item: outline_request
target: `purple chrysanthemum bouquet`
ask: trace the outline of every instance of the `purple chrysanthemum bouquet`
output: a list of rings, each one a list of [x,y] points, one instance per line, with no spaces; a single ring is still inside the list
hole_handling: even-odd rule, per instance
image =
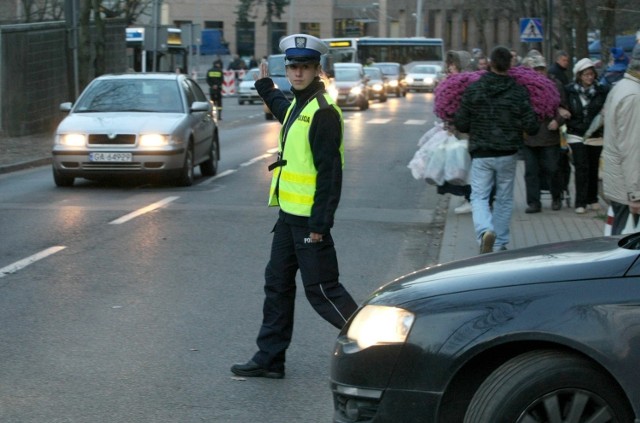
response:
[[[533,109],[540,119],[551,118],[555,116],[560,102],[560,95],[554,82],[547,77],[529,68],[520,66],[509,70],[509,75],[514,78],[517,83],[525,87],[529,93]],[[472,83],[478,80],[487,71],[476,71],[474,72],[466,72],[450,75],[436,87],[434,113],[443,120],[451,121],[460,105],[461,99],[465,89]]]

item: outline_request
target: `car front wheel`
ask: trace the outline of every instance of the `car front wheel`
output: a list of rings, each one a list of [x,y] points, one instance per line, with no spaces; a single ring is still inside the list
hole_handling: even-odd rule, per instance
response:
[[[210,146],[209,157],[208,159],[200,164],[200,171],[203,176],[215,176],[217,172],[218,163],[219,159],[218,154],[218,138],[216,133],[213,137],[212,142]]]
[[[183,165],[177,180],[177,186],[191,186],[194,181],[194,166],[193,149],[190,143],[186,150]]]
[[[69,187],[73,186],[75,178],[73,177],[63,175],[58,171],[54,168],[53,171],[53,177],[55,185],[59,187]]]
[[[553,350],[541,350],[523,354],[512,359],[497,369],[482,383],[472,399],[464,419],[464,423],[508,422],[521,423],[550,422],[586,422],[591,421],[620,423],[633,421],[633,415],[624,394],[616,383],[593,363],[581,357]]]

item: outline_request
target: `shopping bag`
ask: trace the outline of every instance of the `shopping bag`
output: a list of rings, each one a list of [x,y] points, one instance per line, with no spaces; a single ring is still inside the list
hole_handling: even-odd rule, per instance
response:
[[[418,147],[420,147],[427,143],[433,136],[440,132],[446,131],[444,129],[444,125],[441,123],[436,123],[433,128],[423,134],[423,136],[419,139],[418,143]]]
[[[440,147],[441,143],[445,141],[447,137],[447,132],[443,130],[433,131],[432,135],[426,140],[416,152],[407,167],[411,170],[412,175],[415,179],[420,180],[425,179],[426,174],[429,163],[435,151]],[[433,172],[433,168],[429,169]]]
[[[453,185],[467,185],[471,161],[470,155],[468,153],[467,140],[460,140],[450,134],[446,143],[446,160],[444,174],[444,180]]]
[[[632,234],[638,232],[640,232],[640,217],[639,215],[635,215],[630,213],[627,219],[625,226],[621,232],[621,234]]]

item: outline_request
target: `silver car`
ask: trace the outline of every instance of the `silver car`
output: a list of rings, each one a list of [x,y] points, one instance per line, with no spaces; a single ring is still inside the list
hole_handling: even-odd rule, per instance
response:
[[[62,103],[59,109],[69,113],[56,129],[53,151],[53,176],[55,184],[61,187],[72,186],[76,177],[95,179],[118,176],[130,177],[147,176],[159,176],[169,178],[179,186],[190,186],[194,180],[194,167],[199,165],[202,176],[214,176],[217,172],[220,150],[217,125],[213,115],[211,104],[197,83],[185,75],[175,74],[133,74],[107,75],[96,78],[86,88],[75,103]]]

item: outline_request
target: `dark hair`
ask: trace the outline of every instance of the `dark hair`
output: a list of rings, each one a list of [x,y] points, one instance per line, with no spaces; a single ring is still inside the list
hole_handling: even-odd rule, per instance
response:
[[[510,69],[512,56],[511,51],[507,48],[503,46],[497,46],[491,51],[490,58],[490,62],[492,67],[498,72],[506,72]]]

